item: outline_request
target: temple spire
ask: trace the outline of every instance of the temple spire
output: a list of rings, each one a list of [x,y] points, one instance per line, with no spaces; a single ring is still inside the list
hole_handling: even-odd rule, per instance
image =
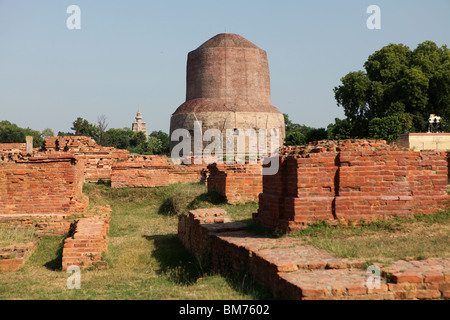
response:
[[[135,118],[136,120],[132,125],[132,131],[137,132],[144,132],[145,135],[148,140],[148,133],[146,127],[146,123],[144,122],[142,122],[142,116],[140,111],[140,107],[138,104],[138,110]]]

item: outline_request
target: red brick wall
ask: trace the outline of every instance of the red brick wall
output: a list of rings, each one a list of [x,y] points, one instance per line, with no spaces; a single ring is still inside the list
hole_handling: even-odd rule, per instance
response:
[[[230,164],[220,164],[215,163],[208,165],[208,177],[207,179],[208,191],[215,191],[224,196],[228,203],[232,204],[252,202],[257,202],[259,194],[262,192],[262,176],[261,172],[262,168],[262,163],[248,164],[240,164],[236,163]]]
[[[450,152],[447,152],[447,156],[448,168],[448,183],[450,186]]]
[[[349,220],[357,220],[362,219],[369,220],[422,213],[426,214],[435,212],[445,206],[445,202],[449,199],[446,190],[448,179],[448,169],[445,153],[438,152],[388,151],[345,151],[340,153],[339,182],[339,191],[336,200],[336,209],[337,217]]]
[[[24,143],[0,143],[0,152],[19,151],[25,151],[26,149],[26,144]]]
[[[203,209],[191,210],[188,215],[179,215],[178,232],[178,238],[180,241],[193,256],[200,261],[205,262],[210,258],[212,247],[210,236],[211,231],[208,226],[215,228],[214,224],[222,224],[226,222],[231,222],[231,218],[229,217],[224,209],[216,208],[209,208],[207,209]]]
[[[109,147],[104,147],[97,144],[92,138],[81,136],[65,136],[63,137],[46,137],[42,146],[39,151],[41,153],[68,152],[78,156],[80,158],[85,160],[86,171],[85,172],[85,180],[89,182],[97,182],[103,180],[110,180],[111,176],[112,166],[119,161],[127,160],[130,154],[128,150],[122,150]]]
[[[447,192],[448,169],[447,154],[433,151],[416,152],[405,150],[400,151],[394,146],[390,146],[381,141],[353,140],[346,140],[337,142],[321,142],[302,147],[283,149],[278,159],[281,168],[275,176],[263,176],[263,192],[260,196],[258,212],[254,214],[255,222],[271,228],[278,228],[284,231],[294,230],[319,220],[328,220],[334,224],[337,220],[346,221],[370,220],[417,213],[429,214],[445,207],[449,199]]]
[[[88,203],[88,199],[82,193],[82,186],[84,179],[84,162],[72,155],[68,154],[54,154],[52,155],[43,155],[27,157],[18,156],[0,161],[0,212],[2,216],[15,215],[23,215],[36,214],[40,215],[55,214],[68,214],[81,213],[86,210]]]
[[[165,156],[132,156],[126,161],[118,162],[112,167],[111,184],[112,188],[129,187],[148,187],[165,186],[177,183],[204,182],[206,174],[206,164],[193,164],[188,165],[182,164],[174,164],[171,159]]]

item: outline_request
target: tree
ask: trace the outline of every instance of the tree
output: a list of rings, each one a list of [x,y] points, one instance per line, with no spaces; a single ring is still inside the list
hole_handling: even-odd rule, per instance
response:
[[[75,133],[76,136],[85,136],[90,137],[97,141],[98,142],[99,131],[97,126],[94,124],[89,123],[88,121],[80,117],[79,117],[73,122],[73,126],[71,128]]]
[[[333,140],[350,139],[352,136],[352,131],[353,131],[351,122],[347,119],[342,120],[338,118],[335,118],[335,123],[333,124],[329,124],[327,128],[327,132],[328,138],[329,140]]]
[[[306,140],[304,135],[301,133],[297,131],[293,131],[295,132],[291,132],[286,136],[285,141],[285,145],[288,146],[304,145],[306,144]]]
[[[0,122],[0,142],[3,143],[24,143],[25,141],[25,134],[22,128],[18,127],[16,124],[12,124],[12,123],[6,120]]]
[[[380,119],[392,115],[392,105],[399,104],[403,105],[404,110],[397,115],[399,118],[412,119],[413,125],[410,129],[420,132],[426,131],[427,119],[432,112],[446,119],[450,119],[450,51],[445,45],[440,48],[432,41],[425,41],[412,51],[402,44],[390,44],[370,55],[364,65],[365,71],[350,72],[341,79],[341,85],[334,88],[335,99],[338,105],[344,108],[344,112],[351,125],[351,137],[368,137],[370,121],[376,118]],[[391,118],[385,122],[393,122]]]
[[[48,137],[54,137],[55,134],[54,134],[53,130],[49,129],[51,128],[47,128],[43,130],[41,134],[42,139],[43,138]]]
[[[97,118],[98,138],[98,143],[101,145],[106,145],[107,141],[106,130],[108,126],[107,119],[107,117],[103,114]]]
[[[154,131],[149,135],[149,139],[148,143],[149,147],[149,152],[156,155],[164,155],[162,154],[168,155],[170,151],[170,139],[168,134],[160,130],[161,131]],[[157,141],[158,139],[160,142],[159,144]]]
[[[399,136],[402,132],[402,128],[401,123],[397,116],[392,115],[381,118],[375,118],[370,121],[368,131],[371,138],[386,140],[387,142],[391,142],[397,140]]]
[[[310,130],[314,128],[312,128],[307,126],[294,123],[290,120],[288,114],[283,114],[285,123],[285,131],[286,137],[289,133],[294,132],[299,132],[303,134],[304,136]]]
[[[25,143],[26,139],[26,136],[33,136],[33,147],[37,147],[41,146],[43,142],[43,138],[41,136],[41,132],[27,128],[21,128],[15,124],[13,124],[10,122],[5,120],[0,122],[0,143]]]
[[[327,131],[323,128],[316,128],[308,131],[305,137],[306,142],[308,143],[314,141],[326,140],[328,137]]]
[[[120,149],[126,149],[130,148],[130,143],[133,132],[132,130],[128,128],[120,129],[111,128],[105,132],[106,137],[107,141],[107,145],[106,146],[114,147]]]
[[[120,149],[128,149],[131,153],[142,154],[149,154],[148,149],[147,143],[147,139],[144,132],[135,132],[128,128],[119,129],[111,128],[105,132],[106,146],[112,147]]]
[[[154,136],[150,136],[149,139],[147,146],[148,144],[148,152],[153,155],[155,155],[162,154],[163,144],[161,140]]]

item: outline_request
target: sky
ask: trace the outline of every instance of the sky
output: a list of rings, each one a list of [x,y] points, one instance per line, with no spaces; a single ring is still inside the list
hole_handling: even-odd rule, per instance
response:
[[[431,39],[439,46],[450,45],[450,0],[318,0],[312,1],[288,0],[167,1],[132,0],[126,1],[86,0],[0,0],[0,121],[7,120],[22,127],[41,131],[46,128],[68,132],[77,116],[96,124],[99,115],[106,115],[109,128],[132,127],[139,106],[148,131],[169,131],[171,114],[185,101],[187,54],[215,35],[224,32],[239,34],[267,52],[270,72],[272,105],[288,115],[293,122],[313,127],[325,127],[336,118],[345,118],[342,107],[338,107],[332,90],[348,72],[363,70],[363,64],[372,53],[391,43],[401,43],[413,49],[420,43]],[[73,14],[66,11],[71,4],[80,7],[80,29],[68,29],[66,22]],[[366,10],[371,4],[380,7],[380,29],[369,29],[366,22],[373,15]]]

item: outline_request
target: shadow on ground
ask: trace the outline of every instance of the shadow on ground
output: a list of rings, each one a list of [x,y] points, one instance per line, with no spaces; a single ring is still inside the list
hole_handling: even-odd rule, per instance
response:
[[[192,256],[181,243],[175,234],[171,235],[154,235],[150,236],[146,235],[143,236],[146,240],[154,242],[155,249],[152,253],[152,257],[156,258],[160,264],[161,268],[158,272],[167,276],[172,281],[177,284],[187,285],[191,285],[197,282],[201,278],[211,275],[217,274],[208,265],[203,265]],[[248,273],[233,273],[231,272],[220,274],[230,286],[237,292],[250,296],[255,299],[274,299],[269,290],[259,285]]]
[[[213,207],[222,204],[226,204],[225,198],[216,192],[208,192],[197,195],[192,195],[184,193],[185,191],[181,190],[181,192],[175,192],[164,199],[158,210],[158,214],[165,215],[177,215],[190,210],[194,210],[200,208]]]
[[[190,254],[184,247],[178,239],[176,235],[143,235],[144,238],[149,241],[153,241],[155,248],[155,250],[151,253],[152,257],[156,258],[161,267],[157,273],[164,274],[172,281],[178,284],[189,285],[195,283],[198,279],[204,275],[206,271],[202,270],[201,266]]]

